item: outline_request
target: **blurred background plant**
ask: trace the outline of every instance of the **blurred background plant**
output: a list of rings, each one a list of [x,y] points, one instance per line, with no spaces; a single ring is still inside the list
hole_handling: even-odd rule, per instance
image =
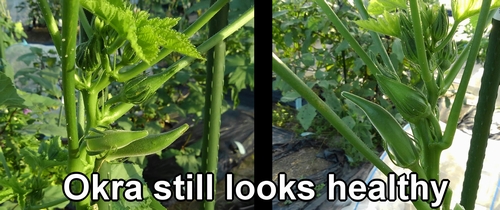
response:
[[[2,46],[0,46],[4,49],[5,49],[9,46],[18,42],[27,37],[26,33],[24,31],[23,26],[21,22],[13,22],[10,15],[10,12],[7,7],[7,3],[6,0],[0,0],[0,27],[3,34],[2,35],[2,43],[1,41]],[[0,58],[3,58],[3,55],[0,54]]]
[[[45,27],[46,25],[45,21],[43,17],[37,1],[38,0],[24,0],[17,5],[16,8],[18,12],[22,12],[28,10],[28,16],[31,22],[29,23],[28,27]],[[62,16],[61,11],[61,0],[48,0],[48,3],[51,9],[54,16],[55,20],[59,20]]]

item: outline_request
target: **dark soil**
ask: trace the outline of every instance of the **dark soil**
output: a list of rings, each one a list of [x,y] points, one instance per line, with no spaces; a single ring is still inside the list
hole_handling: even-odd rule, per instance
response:
[[[310,137],[302,137],[298,136],[291,130],[294,125],[286,124],[287,128],[282,128],[273,126],[273,131],[272,135],[273,141],[273,180],[276,184],[280,173],[286,173],[286,180],[294,179],[296,180],[307,179],[313,181],[316,186],[325,186],[316,188],[316,198],[311,201],[303,201],[299,200],[295,201],[279,201],[277,197],[273,201],[272,208],[276,210],[316,210],[323,209],[327,210],[336,209],[341,209],[350,204],[350,202],[330,201],[327,200],[327,182],[328,174],[335,174],[335,179],[339,179],[343,180],[347,183],[355,179],[365,180],[373,166],[370,162],[366,162],[356,167],[351,167],[342,149],[328,147],[322,139],[317,139]],[[280,100],[281,96],[280,91],[273,91],[273,106]],[[295,102],[283,103],[279,104],[295,107]],[[331,137],[334,139],[338,137]],[[296,188],[294,190],[298,192]],[[383,152],[383,150],[378,151]]]
[[[38,27],[34,28],[26,28],[25,31],[27,35],[26,43],[27,42],[31,44],[36,44],[53,45],[53,42],[51,37],[49,33],[47,28],[41,27]]]

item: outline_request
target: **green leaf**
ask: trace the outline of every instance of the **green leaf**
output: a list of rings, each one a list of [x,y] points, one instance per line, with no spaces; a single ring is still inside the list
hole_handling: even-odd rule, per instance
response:
[[[403,48],[402,47],[401,40],[399,39],[395,39],[391,47],[392,51],[391,55],[395,55],[397,59],[400,63],[402,63],[404,58]]]
[[[41,48],[37,47],[30,47],[30,51],[40,57],[43,56],[43,50]]]
[[[22,99],[24,99],[24,103],[23,104],[28,107],[32,107],[38,104],[42,106],[49,107],[58,107],[62,105],[62,102],[48,97],[36,94],[24,92],[25,91],[18,90],[17,92]]]
[[[349,43],[345,40],[343,40],[335,49],[335,53],[338,54],[345,50],[349,48]]]
[[[299,96],[300,98],[300,94],[294,90],[290,91],[289,91],[285,93],[284,92],[280,100],[281,101],[286,103],[289,102],[296,100]]]
[[[315,62],[315,58],[313,54],[311,53],[307,53],[303,54],[303,55],[301,60],[303,64],[307,67],[312,66],[314,66]]]
[[[0,72],[0,92],[3,94],[0,94],[0,106],[15,107],[23,108],[24,106],[23,104],[24,100],[17,93],[16,89],[13,84],[10,78],[6,76],[3,72]]]
[[[383,16],[381,16],[376,19],[371,18],[367,20],[361,20],[355,21],[356,24],[365,29],[392,36],[399,37],[400,37],[400,24],[399,15],[386,12],[385,13],[384,11]]]
[[[51,94],[57,97],[61,97],[62,93],[57,87],[56,84],[50,81],[45,78],[35,74],[27,74],[26,77],[31,79],[36,83],[41,86]]]
[[[234,85],[234,86],[238,91],[244,89],[248,86],[253,87],[254,85],[254,70],[253,65],[249,65],[251,66],[243,66],[237,67],[235,71],[232,73],[230,77],[229,76],[228,84]]]
[[[325,99],[326,104],[329,105],[329,106],[332,110],[338,114],[339,113],[341,113],[342,109],[342,105],[340,101],[337,97],[333,91],[324,91],[322,95]]]
[[[360,71],[361,67],[365,66],[365,64],[362,59],[358,57],[354,62],[354,63],[353,71],[358,75],[360,75],[359,69]]]
[[[158,121],[148,121],[150,122],[146,123],[144,130],[146,130],[150,133],[148,134],[156,134],[161,133],[162,129],[162,127],[159,123]]]
[[[179,32],[175,31],[171,29],[161,28],[164,30],[158,29],[161,33],[159,38],[160,38],[159,42],[162,47],[181,53],[185,55],[204,60],[203,56],[201,56],[194,45],[190,43],[190,42],[187,36]],[[159,32],[155,32],[155,34],[157,33]]]
[[[125,130],[131,130],[132,126],[133,128],[133,123],[130,121],[128,116],[125,115],[121,117],[116,121],[118,125],[124,129]]]
[[[180,18],[162,18],[164,19],[155,18],[149,19],[149,13],[144,11],[137,11],[135,13],[119,1],[93,0],[81,0],[81,5],[86,9],[100,18],[112,27],[119,35],[119,37],[124,38],[130,42],[131,46],[139,57],[148,64],[158,56],[160,46],[195,58],[204,59],[189,41],[187,36],[170,28],[176,25]]]
[[[350,116],[346,116],[342,118],[342,121],[351,129],[353,129],[356,124],[356,123],[352,117]]]
[[[111,173],[109,179],[133,180],[132,179],[140,181],[142,183],[143,201],[132,202],[128,201],[122,196],[120,196],[120,200],[117,202],[110,202],[111,206],[111,209],[127,209],[131,210],[152,209],[165,209],[158,201],[153,198],[149,189],[142,176],[143,170],[138,165],[134,164],[125,163],[113,164],[110,163],[110,169]],[[123,195],[124,189],[120,187],[120,195]]]
[[[369,14],[374,15],[378,15],[382,14],[386,11],[391,12],[397,9],[407,9],[406,1],[404,0],[371,0],[368,6],[367,10]]]
[[[66,129],[65,127],[52,124],[32,124],[24,126],[22,130],[17,130],[15,131],[21,134],[32,135],[39,133],[49,136],[58,136],[65,137],[67,136]]]
[[[26,65],[30,65],[34,60],[38,58],[38,56],[36,54],[32,53],[27,53],[22,55],[17,58],[17,61],[21,61],[25,63]]]
[[[316,110],[312,105],[308,104],[307,104],[303,106],[298,110],[297,118],[302,127],[306,130],[311,126],[313,120],[317,114]]]
[[[124,4],[117,4],[117,2],[112,2],[105,0],[81,0],[80,3],[82,7],[89,11],[100,18],[113,28],[119,35],[121,37],[123,37],[130,42],[132,46],[136,51],[138,55],[142,59],[149,61],[142,52],[142,48],[137,44],[137,40],[138,40],[136,32],[137,28],[135,22],[134,14],[131,10],[125,9]]]
[[[14,71],[12,67],[5,59],[1,58],[0,59],[0,72],[3,72],[7,77],[11,79],[11,81],[14,81]]]
[[[229,55],[225,57],[226,61],[226,68],[229,67],[233,67],[244,66],[248,64],[247,59],[248,61],[247,57],[246,57],[242,55]],[[231,73],[231,72],[226,71],[226,74]]]
[[[276,18],[286,14],[288,13],[288,10],[280,10],[282,11],[273,12],[272,17],[272,18]]]
[[[3,188],[0,192],[0,203],[3,203],[8,200],[14,197],[15,195],[12,189],[10,188]]]
[[[42,205],[45,203],[49,203],[54,201],[59,200],[65,197],[65,196],[62,190],[61,191],[61,186],[52,185],[44,189],[44,196],[42,201]],[[63,209],[69,204],[69,200],[67,201],[65,201],[53,206],[50,207],[52,208],[56,208]]]
[[[175,156],[176,162],[179,166],[183,168],[184,173],[188,173],[189,172],[194,173],[198,172],[199,169],[201,165],[201,161],[198,160],[197,156],[200,152],[200,149],[190,148],[192,147],[187,147],[182,150],[182,155],[179,155]]]

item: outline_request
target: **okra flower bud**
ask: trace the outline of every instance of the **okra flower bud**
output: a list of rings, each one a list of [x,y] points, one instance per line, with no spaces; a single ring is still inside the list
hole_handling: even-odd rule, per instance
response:
[[[420,11],[421,21],[423,33],[424,37],[429,37],[431,32],[429,32],[433,23],[434,18],[433,9],[429,7],[425,7],[424,5]]]
[[[440,66],[443,71],[447,70],[456,59],[458,55],[458,52],[456,42],[453,40],[450,41],[450,42],[446,44],[442,51],[437,52],[437,58],[440,63]]]
[[[141,75],[130,80],[126,82],[119,96],[123,102],[137,104],[142,104],[156,93],[156,92],[163,84],[167,79],[164,74],[158,74],[151,76]]]
[[[400,16],[401,33],[401,37],[403,52],[406,58],[412,62],[414,63],[418,63],[418,59],[417,48],[414,35],[412,28],[413,27],[410,21],[402,12]]]
[[[101,65],[101,56],[100,49],[103,49],[103,43],[101,38],[95,35],[91,37],[89,41],[83,43],[77,46],[76,51],[76,59],[75,61],[77,66],[81,68],[83,70],[88,72],[92,72],[99,68]]]
[[[125,65],[123,66],[132,65],[140,61],[140,57],[138,56],[137,55],[135,51],[132,47],[129,41],[124,47],[123,50],[123,55],[122,53],[120,64]]]
[[[436,17],[432,24],[431,36],[434,41],[435,42],[436,42],[446,37],[446,36],[448,32],[449,22],[447,13],[443,5],[442,4],[440,8],[437,12]]]
[[[395,105],[400,114],[407,120],[412,123],[415,123],[424,118],[430,115],[432,112],[430,105],[423,94],[419,91],[413,88],[395,80],[389,78],[382,75],[376,75],[376,78],[383,91],[391,100]]]

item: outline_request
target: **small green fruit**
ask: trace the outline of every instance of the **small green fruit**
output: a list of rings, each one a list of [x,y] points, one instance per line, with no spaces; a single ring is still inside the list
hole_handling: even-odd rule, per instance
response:
[[[78,67],[87,72],[93,72],[98,69],[101,65],[101,54],[100,50],[104,48],[101,37],[94,35],[88,41],[81,44],[77,46],[76,51],[76,58],[75,62]]]
[[[398,81],[389,78],[382,75],[376,75],[376,78],[384,93],[392,100],[400,114],[407,120],[412,123],[415,123],[424,118],[430,115],[432,112],[430,105],[423,94],[419,91]]]

